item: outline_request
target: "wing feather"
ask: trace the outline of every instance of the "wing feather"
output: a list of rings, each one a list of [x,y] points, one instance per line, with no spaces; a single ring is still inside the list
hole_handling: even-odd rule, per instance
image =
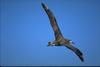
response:
[[[71,50],[79,57],[81,61],[84,61],[83,54],[79,49],[71,45],[69,45],[65,44],[65,47],[69,48]]]
[[[59,28],[56,20],[52,12],[46,5],[42,3],[42,7],[43,7],[48,16],[52,27],[54,31],[55,37],[55,38],[57,41],[62,38],[63,38],[62,34]]]

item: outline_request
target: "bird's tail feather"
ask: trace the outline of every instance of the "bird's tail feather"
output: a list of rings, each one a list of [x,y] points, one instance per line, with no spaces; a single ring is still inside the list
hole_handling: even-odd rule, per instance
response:
[[[69,46],[65,46],[70,49],[79,57],[81,61],[84,61],[83,55],[81,51],[77,48],[71,45],[67,45]]]

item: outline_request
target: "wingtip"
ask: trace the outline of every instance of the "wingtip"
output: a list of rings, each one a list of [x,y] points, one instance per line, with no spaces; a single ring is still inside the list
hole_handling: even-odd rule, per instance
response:
[[[80,59],[83,63],[84,61],[84,60],[83,56],[80,56]]]
[[[41,2],[41,5],[44,7],[45,6],[43,2]]]
[[[42,1],[41,3],[42,7],[47,10],[48,8],[47,4],[46,6]]]
[[[42,3],[41,1],[41,5],[44,5],[43,1]]]
[[[84,62],[84,59],[83,54],[78,48],[75,52],[82,62]]]
[[[83,54],[78,54],[79,57],[82,62],[84,62],[84,59]]]

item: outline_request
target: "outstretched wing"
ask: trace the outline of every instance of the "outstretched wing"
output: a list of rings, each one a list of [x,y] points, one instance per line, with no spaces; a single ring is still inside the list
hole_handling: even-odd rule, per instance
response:
[[[79,49],[71,45],[65,44],[65,47],[69,48],[71,50],[79,57],[81,61],[84,61],[83,54]]]
[[[59,28],[56,20],[52,12],[46,5],[42,3],[42,7],[43,7],[48,16],[52,27],[54,31],[56,41],[57,40],[58,42],[62,37],[63,39],[63,37]]]

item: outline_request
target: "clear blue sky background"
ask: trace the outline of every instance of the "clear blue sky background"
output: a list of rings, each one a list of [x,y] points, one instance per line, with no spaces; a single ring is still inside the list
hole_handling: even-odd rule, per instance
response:
[[[54,65],[59,66],[82,65],[100,65],[100,0],[0,0],[0,65],[32,65],[47,66]],[[53,12],[58,22],[58,24],[65,38],[68,38],[72,40],[76,43],[75,46],[79,48],[84,54],[85,62],[81,62],[79,58],[71,51],[68,49],[64,47],[47,47],[48,41],[53,41],[54,39],[53,31],[48,18],[46,14],[41,5],[41,2],[43,2],[48,5],[48,6]]]

